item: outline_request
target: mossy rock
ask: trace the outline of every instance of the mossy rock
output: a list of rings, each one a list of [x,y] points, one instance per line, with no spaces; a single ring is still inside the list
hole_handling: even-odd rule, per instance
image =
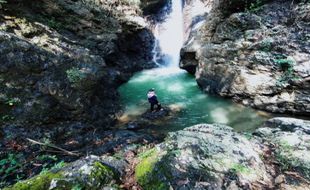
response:
[[[110,183],[116,180],[115,179],[118,177],[114,171],[109,167],[104,165],[99,162],[95,162],[93,166],[94,167],[90,175],[90,181],[98,182],[90,186],[89,188],[93,189],[96,188],[101,189],[99,188],[103,186],[102,185],[112,184]]]
[[[80,189],[95,190],[99,190],[107,187],[110,189],[118,189],[117,181],[118,177],[117,173],[111,168],[101,163],[98,157],[92,157],[78,160],[60,169],[55,169],[38,175],[25,181],[21,181],[10,187],[5,188],[4,190],[62,190]]]
[[[159,152],[156,148],[154,148],[140,155],[140,159],[141,159],[139,163],[136,167],[135,174],[136,179],[141,186],[146,190],[151,190],[155,189],[160,190],[168,190],[169,188],[168,182],[166,180],[165,172],[163,172],[163,168],[161,167],[160,158],[161,156]]]
[[[298,150],[298,146],[294,146],[290,145],[287,141],[283,140],[283,141],[278,142],[278,147],[276,151],[276,158],[277,160],[280,164],[280,166],[283,171],[288,170],[293,170],[298,172],[302,174],[302,176],[308,179],[310,179],[310,163],[308,159],[307,161],[307,157],[308,151],[306,150]]]
[[[50,187],[51,181],[54,179],[59,179],[63,177],[63,174],[60,172],[55,172],[50,171],[50,172],[45,173],[37,176],[28,180],[22,181],[19,182],[12,186],[13,187],[4,188],[4,190],[38,190],[49,189]]]

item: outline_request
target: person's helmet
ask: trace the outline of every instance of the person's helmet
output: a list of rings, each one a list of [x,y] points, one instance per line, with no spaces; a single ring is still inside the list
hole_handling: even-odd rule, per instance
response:
[[[150,91],[155,91],[155,88],[151,88],[151,89],[148,90]]]

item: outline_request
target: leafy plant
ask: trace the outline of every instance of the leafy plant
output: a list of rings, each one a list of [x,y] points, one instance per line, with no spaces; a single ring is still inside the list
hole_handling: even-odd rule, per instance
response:
[[[21,102],[22,101],[18,98],[12,98],[6,101],[6,103],[7,105],[12,106],[13,106]]]
[[[87,75],[78,68],[74,67],[66,71],[67,77],[71,83],[77,83],[79,82],[86,77],[86,76]]]
[[[54,165],[51,169],[58,169],[63,168],[66,164],[63,160],[59,162]]]
[[[270,52],[272,48],[272,41],[270,39],[266,39],[262,41],[260,45],[260,49],[265,52]]]
[[[261,9],[263,4],[264,4],[262,0],[256,0],[255,2],[247,3],[247,2],[246,0],[247,5],[246,6],[246,10],[250,12],[254,12],[259,10]]]
[[[49,170],[55,169],[59,169],[64,167],[65,166],[65,162],[63,161],[61,161],[55,164],[51,167],[50,164],[46,163],[43,164],[43,167],[40,173],[41,174],[45,174],[49,172]]]
[[[59,29],[62,27],[62,24],[59,22],[53,17],[52,18],[46,19],[47,24],[50,28]]]
[[[283,72],[283,73],[279,80],[278,81],[278,85],[283,85],[281,84],[285,83],[290,80],[295,78],[295,76],[293,72],[293,68],[295,64],[295,61],[292,59],[286,57],[288,56],[279,55],[281,56],[277,56],[275,60],[274,58],[274,61]]]
[[[0,161],[0,176],[1,182],[6,180],[7,179],[14,173],[22,167],[22,165],[20,161],[19,160],[21,159],[21,155],[19,154],[8,154],[7,157],[1,160]],[[19,178],[21,177],[19,176],[18,176]]]
[[[73,190],[82,190],[84,188],[79,184],[78,184],[74,186],[70,189]]]
[[[2,117],[1,115],[1,120],[0,121],[5,122],[6,121],[10,121],[16,119],[12,116],[8,115],[3,115]]]
[[[56,156],[54,155],[41,155],[37,157],[38,160],[43,161],[50,160],[57,161],[58,160]]]
[[[0,4],[7,3],[7,1],[5,0],[0,0]]]

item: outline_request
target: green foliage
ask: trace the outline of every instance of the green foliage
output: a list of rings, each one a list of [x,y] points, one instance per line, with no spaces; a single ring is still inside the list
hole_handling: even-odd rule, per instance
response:
[[[267,2],[271,0],[226,0],[224,1],[223,1],[221,9],[225,16],[229,16],[233,13],[238,12],[242,12],[246,11],[250,12],[254,12],[262,9],[262,6]]]
[[[265,52],[270,52],[272,48],[272,41],[270,39],[266,39],[262,41],[260,45],[260,49]]]
[[[253,12],[258,11],[262,8],[263,4],[264,4],[262,0],[256,0],[253,2],[246,1],[246,10],[250,12]]]
[[[241,164],[233,164],[231,168],[230,167],[231,171],[233,171],[235,173],[249,174],[251,171],[249,168]]]
[[[7,1],[5,0],[0,0],[0,4],[7,3]]]
[[[1,181],[5,181],[5,179],[6,179],[12,175],[12,173],[16,173],[16,171],[20,169],[22,166],[21,162],[20,161],[21,154],[8,154],[4,159],[0,160],[0,171]]]
[[[8,115],[5,115],[1,116],[1,118],[0,123],[1,121],[4,122],[11,121],[15,119],[15,117]]]
[[[43,174],[42,174],[30,179],[25,181],[21,181],[12,186],[13,187],[4,188],[4,190],[38,190],[49,189],[50,182],[54,179],[61,178],[62,176],[63,175],[59,172],[56,173],[52,172],[47,172]]]
[[[275,63],[279,65],[278,66],[282,69],[280,70],[287,71],[292,71],[293,67],[295,63],[293,60],[285,59],[275,59]]]
[[[61,29],[63,27],[62,23],[57,21],[54,17],[50,17],[52,18],[46,19],[46,21],[45,21],[47,25],[51,28],[57,29]]]
[[[36,158],[41,161],[46,161],[51,160],[56,161],[59,159],[54,155],[41,155]]]
[[[287,58],[287,56],[282,55],[278,55],[274,60],[274,61],[278,66],[280,70],[284,72],[283,73],[280,79],[278,80],[277,85],[281,86],[282,84],[287,82],[296,78],[293,72],[293,68],[295,64],[295,61],[293,59]]]
[[[282,170],[293,170],[302,173],[302,177],[303,176],[307,178],[310,179],[310,164],[308,163],[303,162],[300,158],[295,155],[294,154],[294,146],[290,145],[287,141],[280,141],[278,144],[278,146],[276,152],[276,159],[279,163]]]
[[[251,133],[245,132],[242,134],[244,135],[246,139],[250,140],[254,137],[253,136]]]
[[[79,184],[74,185],[71,189],[72,190],[82,190],[84,188]]]
[[[287,141],[282,141],[280,142],[279,143],[278,148],[276,152],[276,158],[280,165],[282,170],[286,170],[291,169],[291,164],[293,153],[293,147],[290,145],[289,145]]]
[[[156,149],[157,148],[153,148],[149,150],[141,153],[138,155],[139,160],[140,159],[144,159],[149,157],[157,152]]]
[[[113,171],[110,167],[104,165],[99,162],[95,162],[94,164],[94,168],[91,173],[90,176],[93,180],[101,183],[97,184],[97,188],[99,188],[103,185],[110,184],[116,177],[115,173]],[[92,188],[94,188],[93,186]]]
[[[40,171],[37,169],[41,169],[41,174],[45,174],[49,172],[50,169],[58,169],[64,166],[66,164],[62,161],[55,163],[58,160],[55,155],[40,155],[30,159],[26,157],[21,153],[17,154],[15,153],[11,153],[1,159],[0,162],[0,188],[19,181],[26,178],[27,176],[24,170],[30,166],[34,168],[33,164],[37,164],[39,165],[35,166],[35,171]]]
[[[77,83],[84,79],[86,76],[87,75],[78,68],[74,67],[66,71],[67,77],[71,83]]]
[[[49,172],[49,170],[58,169],[64,168],[63,167],[67,164],[63,161],[61,161],[55,164],[51,167],[46,163],[43,164],[43,167],[40,173],[41,174],[43,174]]]
[[[16,105],[22,101],[18,98],[12,98],[6,101],[6,103],[7,105],[12,106]]]

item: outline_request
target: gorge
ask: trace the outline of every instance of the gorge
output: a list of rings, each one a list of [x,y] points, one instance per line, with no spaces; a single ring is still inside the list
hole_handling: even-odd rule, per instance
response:
[[[238,189],[310,189],[310,123],[309,119],[310,105],[310,37],[310,1],[269,0],[264,1],[250,0],[108,0],[41,0],[37,1],[13,0],[0,2],[0,142],[0,187],[6,190],[85,189]],[[165,110],[151,113],[147,102],[146,91],[154,87]]]

